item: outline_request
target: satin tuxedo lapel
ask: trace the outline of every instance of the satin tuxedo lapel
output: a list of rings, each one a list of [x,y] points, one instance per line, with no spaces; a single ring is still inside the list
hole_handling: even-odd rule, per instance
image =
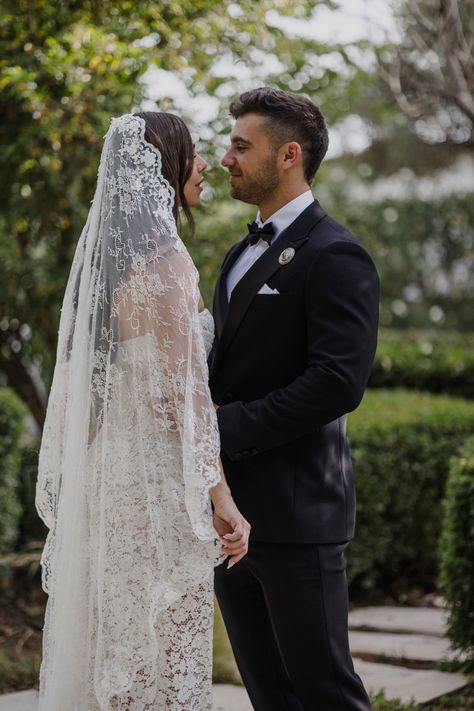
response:
[[[213,309],[216,329],[216,337],[220,338],[226,318],[228,307],[228,303],[226,277],[231,268],[245,248],[247,239],[243,239],[240,243],[236,244],[228,253],[222,265],[221,271],[216,284]]]
[[[216,318],[218,337],[216,352],[213,365],[214,369],[230,345],[240,324],[260,288],[280,269],[286,267],[278,261],[281,254],[289,246],[298,251],[308,239],[308,233],[326,214],[317,201],[305,209],[291,225],[279,235],[277,239],[251,267],[234,288],[230,301],[226,308],[226,318],[220,329],[217,324],[220,314]],[[227,303],[225,276],[243,250],[242,243],[238,244],[235,253],[231,252],[223,267],[217,288],[222,294],[217,293],[217,303],[223,295]]]

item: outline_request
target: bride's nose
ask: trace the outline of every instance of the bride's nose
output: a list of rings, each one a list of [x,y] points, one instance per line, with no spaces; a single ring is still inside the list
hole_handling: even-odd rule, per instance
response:
[[[198,169],[198,173],[202,173],[208,169],[208,164],[206,160],[201,156],[199,156]]]

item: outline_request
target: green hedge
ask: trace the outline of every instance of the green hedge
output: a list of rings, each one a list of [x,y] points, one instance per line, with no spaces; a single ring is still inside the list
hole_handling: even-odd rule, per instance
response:
[[[370,387],[403,387],[467,397],[474,397],[474,334],[442,331],[406,331],[391,329],[380,329],[379,342],[370,383]]]
[[[20,440],[23,430],[23,425],[26,412],[26,408],[13,391],[7,388],[0,388],[0,538],[0,553],[9,552],[17,537],[21,508],[18,497],[17,478],[21,455]]]
[[[31,442],[29,446],[22,449],[20,462],[18,472],[18,495],[21,507],[21,516],[18,539],[18,543],[20,548],[35,542],[44,541],[48,530],[36,511],[35,502],[36,487],[38,468],[38,457],[40,442]]]
[[[458,450],[468,435],[474,432],[474,404],[465,400],[424,393],[416,393],[396,389],[369,391],[359,409],[349,417],[348,430],[357,484],[357,513],[356,538],[347,549],[348,575],[354,594],[372,591],[396,592],[398,583],[405,581],[416,582],[428,589],[434,586],[438,567],[437,547],[441,529],[442,505],[450,459]]]
[[[449,607],[448,634],[454,646],[466,653],[468,666],[474,672],[474,436],[466,441],[457,457],[452,460],[446,489],[443,528],[440,544],[440,558],[441,562],[440,587]]]

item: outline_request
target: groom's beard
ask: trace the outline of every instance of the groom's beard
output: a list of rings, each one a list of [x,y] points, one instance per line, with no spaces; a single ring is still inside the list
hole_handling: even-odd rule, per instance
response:
[[[262,203],[275,191],[279,184],[279,180],[277,168],[277,161],[275,156],[271,156],[265,162],[261,164],[256,172],[251,176],[246,177],[242,176],[237,185],[231,185],[231,196],[236,199],[240,200],[247,203],[258,205]]]

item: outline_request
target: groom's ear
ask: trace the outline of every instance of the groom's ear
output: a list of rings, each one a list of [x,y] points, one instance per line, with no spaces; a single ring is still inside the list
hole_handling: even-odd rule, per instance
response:
[[[280,148],[282,160],[282,168],[285,170],[291,169],[296,165],[302,163],[302,150],[300,144],[294,141],[285,144]]]

